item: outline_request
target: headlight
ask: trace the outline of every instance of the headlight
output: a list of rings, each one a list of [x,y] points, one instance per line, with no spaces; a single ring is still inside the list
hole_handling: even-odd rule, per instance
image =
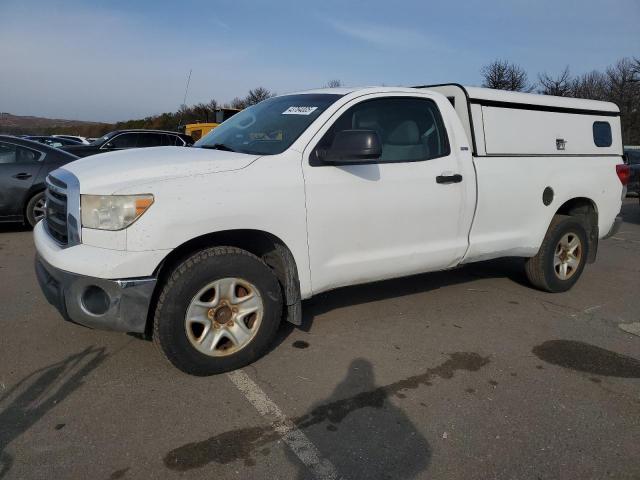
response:
[[[128,227],[136,220],[152,205],[154,198],[152,194],[142,194],[140,195],[108,195],[104,196],[94,195],[81,195],[81,208],[82,226],[88,228],[106,230],[121,230]]]

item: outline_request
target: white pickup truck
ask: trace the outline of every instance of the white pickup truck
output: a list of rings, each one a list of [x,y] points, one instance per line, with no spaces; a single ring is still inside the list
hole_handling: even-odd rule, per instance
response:
[[[67,320],[90,327],[150,334],[169,361],[186,373],[205,375],[240,368],[265,353],[282,319],[300,325],[302,300],[337,287],[451,268],[471,262],[506,256],[526,257],[526,272],[533,286],[553,293],[570,289],[587,263],[595,260],[599,240],[615,231],[629,168],[623,165],[619,109],[612,103],[469,88],[453,84],[411,88],[324,89],[273,97],[237,114],[196,143],[194,148],[160,147],[103,154],[73,162],[49,174],[45,219],[35,226],[36,270],[43,292]]]

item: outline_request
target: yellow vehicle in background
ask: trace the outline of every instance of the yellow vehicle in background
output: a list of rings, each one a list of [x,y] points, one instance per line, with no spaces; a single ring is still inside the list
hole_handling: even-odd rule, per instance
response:
[[[220,108],[215,110],[215,122],[207,122],[186,124],[184,127],[184,133],[192,137],[196,141],[207,134],[223,122],[240,111],[239,109],[227,108]]]

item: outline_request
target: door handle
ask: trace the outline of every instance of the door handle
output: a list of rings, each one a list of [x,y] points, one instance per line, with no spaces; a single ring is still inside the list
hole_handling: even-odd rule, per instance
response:
[[[15,175],[12,177],[14,178],[22,180],[28,179],[32,177],[32,175],[28,173],[23,172]]]
[[[440,175],[436,177],[436,183],[441,184],[460,183],[463,179],[462,175],[458,174],[453,174],[451,175]]]

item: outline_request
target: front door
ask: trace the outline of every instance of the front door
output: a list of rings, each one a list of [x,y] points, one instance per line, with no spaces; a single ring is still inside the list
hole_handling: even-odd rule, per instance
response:
[[[303,161],[306,195],[310,268],[314,293],[349,284],[361,283],[450,267],[459,262],[467,248],[471,216],[466,214],[469,201],[468,189],[475,179],[457,175],[463,172],[461,160],[455,153],[436,101],[425,96],[401,95],[392,97],[371,96],[356,100],[344,106],[311,142],[305,151]],[[322,152],[330,148],[336,132],[351,129],[374,130],[382,143],[382,157],[367,164],[324,164]]]

